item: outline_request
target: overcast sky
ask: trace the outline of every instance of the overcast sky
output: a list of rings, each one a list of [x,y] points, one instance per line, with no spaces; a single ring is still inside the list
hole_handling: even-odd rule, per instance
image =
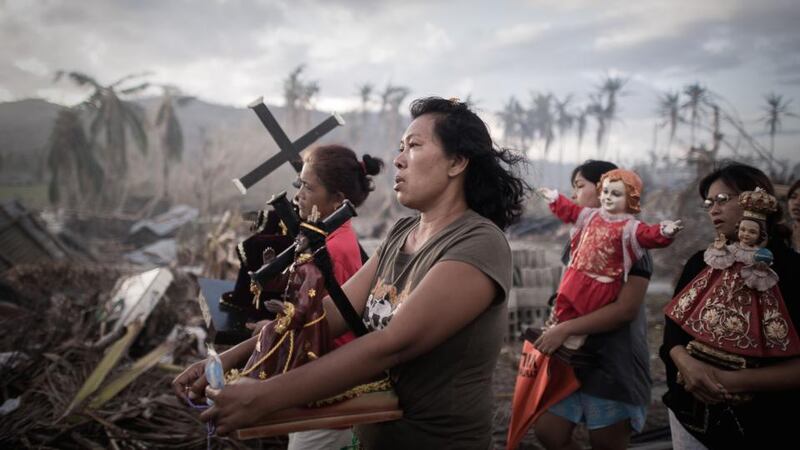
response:
[[[184,92],[212,102],[242,107],[261,94],[274,103],[281,103],[282,80],[298,64],[307,64],[307,78],[320,81],[321,93],[317,104],[320,109],[345,111],[357,104],[356,85],[372,81],[379,89],[389,83],[411,87],[411,98],[428,95],[465,97],[470,93],[485,113],[496,112],[512,94],[526,102],[531,91],[551,91],[560,96],[572,93],[579,105],[607,74],[629,78],[625,96],[620,99],[620,122],[615,125],[611,143],[628,156],[650,145],[658,94],[698,80],[733,105],[755,132],[764,130],[758,123],[765,93],[776,92],[794,100],[790,109],[800,114],[800,4],[795,0],[734,1],[730,0],[644,0],[392,1],[344,0],[240,1],[98,0],[64,1],[0,0],[0,102],[37,96],[69,105],[86,94],[66,81],[53,82],[53,74],[58,69],[84,71],[106,84],[132,72],[151,71],[150,80],[178,85]],[[800,122],[789,117],[784,123],[785,134],[779,142],[781,156],[800,159]]]

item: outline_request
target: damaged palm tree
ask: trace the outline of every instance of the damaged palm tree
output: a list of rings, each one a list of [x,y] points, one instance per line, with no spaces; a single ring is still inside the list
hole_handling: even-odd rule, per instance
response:
[[[56,81],[65,76],[80,86],[87,86],[93,89],[89,97],[73,108],[79,111],[86,111],[89,115],[89,146],[96,152],[98,160],[103,169],[103,189],[93,191],[99,198],[99,206],[123,208],[127,192],[128,158],[128,136],[132,137],[136,146],[142,154],[147,154],[148,144],[146,129],[146,123],[142,109],[139,105],[124,98],[141,92],[149,87],[149,83],[141,82],[131,85],[131,81],[149,74],[146,73],[129,75],[107,85],[103,85],[94,78],[82,72],[57,71]]]

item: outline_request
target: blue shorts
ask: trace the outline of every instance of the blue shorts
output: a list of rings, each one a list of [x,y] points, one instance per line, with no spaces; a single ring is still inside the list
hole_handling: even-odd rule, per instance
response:
[[[629,418],[631,427],[634,432],[640,432],[644,425],[646,417],[646,407],[634,405],[622,402],[600,398],[577,391],[548,409],[549,412],[576,424],[584,422],[589,430],[594,430],[607,427]]]

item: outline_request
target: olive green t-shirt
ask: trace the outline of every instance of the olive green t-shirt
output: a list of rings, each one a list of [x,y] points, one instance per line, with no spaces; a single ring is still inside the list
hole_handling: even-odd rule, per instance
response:
[[[392,368],[389,372],[405,416],[396,421],[356,426],[356,432],[364,449],[488,449],[491,442],[493,399],[492,376],[506,328],[507,315],[506,300],[512,281],[511,250],[502,231],[489,220],[470,210],[435,235],[414,254],[403,253],[402,249],[409,234],[419,223],[419,217],[403,218],[395,225],[377,252],[378,268],[362,319],[369,330],[376,330],[386,327],[397,309],[437,262],[454,260],[471,264],[496,283],[496,296],[489,307],[473,321],[426,354]]]

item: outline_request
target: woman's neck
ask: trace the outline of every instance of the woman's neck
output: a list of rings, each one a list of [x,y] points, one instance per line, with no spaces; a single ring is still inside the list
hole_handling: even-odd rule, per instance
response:
[[[800,252],[800,218],[793,223],[792,230],[792,239],[791,239],[794,250]]]
[[[464,214],[468,208],[466,201],[462,199],[461,201],[456,200],[444,202],[439,202],[436,206],[420,212],[420,222],[410,237],[408,243],[411,250],[415,251],[437,233],[446,227]]]

